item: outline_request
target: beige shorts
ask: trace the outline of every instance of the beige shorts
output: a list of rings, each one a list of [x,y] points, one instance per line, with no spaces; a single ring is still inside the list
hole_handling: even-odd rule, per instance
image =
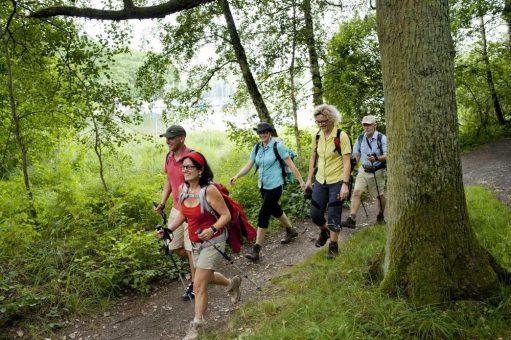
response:
[[[169,245],[169,249],[172,250],[183,248],[188,251],[192,251],[192,246],[189,238],[188,229],[188,224],[185,222],[179,226],[173,233],[173,239]],[[172,207],[169,218],[169,224],[175,218],[179,211],[176,208]]]
[[[372,197],[378,197],[378,193],[383,196],[386,182],[386,169],[382,169],[378,170],[375,174],[366,172],[361,168],[356,178],[354,190],[363,192],[368,191]],[[378,190],[376,189],[375,176],[376,174],[376,179],[378,186]]]
[[[211,245],[206,243],[204,247],[201,247],[198,245],[192,249],[192,253],[193,261],[195,268],[208,269],[215,271],[219,271],[221,267],[222,263],[222,255]],[[215,244],[216,247],[223,252],[225,251],[225,247],[226,243],[223,241]]]

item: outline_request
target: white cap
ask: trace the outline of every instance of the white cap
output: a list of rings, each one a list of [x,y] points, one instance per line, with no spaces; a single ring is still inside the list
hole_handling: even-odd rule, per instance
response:
[[[376,118],[372,115],[366,115],[368,116],[364,116],[362,120],[362,124],[376,124]]]

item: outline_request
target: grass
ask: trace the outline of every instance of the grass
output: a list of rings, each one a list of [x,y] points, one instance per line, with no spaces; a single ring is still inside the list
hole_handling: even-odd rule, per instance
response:
[[[385,241],[385,226],[376,226],[361,231],[341,245],[340,256],[334,261],[324,260],[324,252],[320,252],[275,281],[269,299],[262,301],[255,300],[247,303],[239,310],[226,331],[210,334],[208,338],[221,339],[238,337],[250,339],[369,339],[373,338],[396,339],[462,339],[511,338],[511,289],[502,287],[497,298],[491,301],[462,301],[433,306],[415,307],[400,298],[391,298],[381,292],[376,284],[372,284],[366,280],[367,262],[383,249]],[[467,188],[467,198],[471,222],[481,242],[501,261],[510,255],[511,212],[490,193],[480,187]]]

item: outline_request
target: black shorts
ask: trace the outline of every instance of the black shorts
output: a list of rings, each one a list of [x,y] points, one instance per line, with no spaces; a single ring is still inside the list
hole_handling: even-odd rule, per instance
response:
[[[262,204],[259,212],[258,221],[258,227],[265,229],[268,228],[269,224],[270,217],[273,216],[276,218],[280,218],[283,214],[283,211],[279,205],[279,201],[283,191],[283,186],[279,186],[273,189],[265,189],[261,188],[260,191],[262,198]]]

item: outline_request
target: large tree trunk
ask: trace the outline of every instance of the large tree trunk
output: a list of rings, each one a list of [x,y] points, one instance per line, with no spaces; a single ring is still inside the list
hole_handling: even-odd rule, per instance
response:
[[[508,46],[510,50],[511,48],[511,0],[506,0],[504,9],[503,10],[503,17],[506,22],[508,30]]]
[[[244,48],[241,42],[229,5],[228,0],[220,0],[227,25],[228,33],[229,31],[231,45],[235,53],[236,59],[240,67],[244,80],[253,103],[257,111],[260,121],[265,121],[272,124],[272,120],[263,98],[260,92],[250,69]]]
[[[302,10],[304,14],[305,24],[305,42],[308,50],[309,56],[310,69],[312,78],[313,90],[313,101],[314,105],[319,105],[323,103],[323,98],[322,83],[319,64],[318,59],[315,42],[313,20],[311,12],[311,0],[304,0],[302,4]]]
[[[458,124],[456,108],[454,78],[454,51],[450,34],[448,0],[378,0],[377,5],[377,19],[383,75],[387,129],[389,139],[388,174],[389,215],[388,234],[384,266],[385,277],[381,284],[382,288],[391,293],[404,293],[414,303],[429,304],[458,299],[486,297],[494,292],[498,286],[497,276],[490,266],[488,259],[479,245],[469,224],[463,186],[458,138]]]
[[[28,171],[28,153],[26,144],[22,134],[21,121],[21,117],[18,113],[16,104],[12,68],[12,63],[8,43],[4,38],[2,41],[5,55],[7,75],[7,85],[12,121],[12,125],[14,129],[14,135],[21,154],[21,164],[25,188],[26,190],[30,205],[30,214],[32,218],[36,219],[37,215],[33,200],[33,196]]]
[[[501,126],[506,124],[498,96],[495,87],[488,54],[487,47],[486,31],[485,26],[484,19],[484,15],[480,14],[481,40],[482,38],[482,57],[485,68],[486,78],[488,87],[491,94],[494,110],[498,121]]]

